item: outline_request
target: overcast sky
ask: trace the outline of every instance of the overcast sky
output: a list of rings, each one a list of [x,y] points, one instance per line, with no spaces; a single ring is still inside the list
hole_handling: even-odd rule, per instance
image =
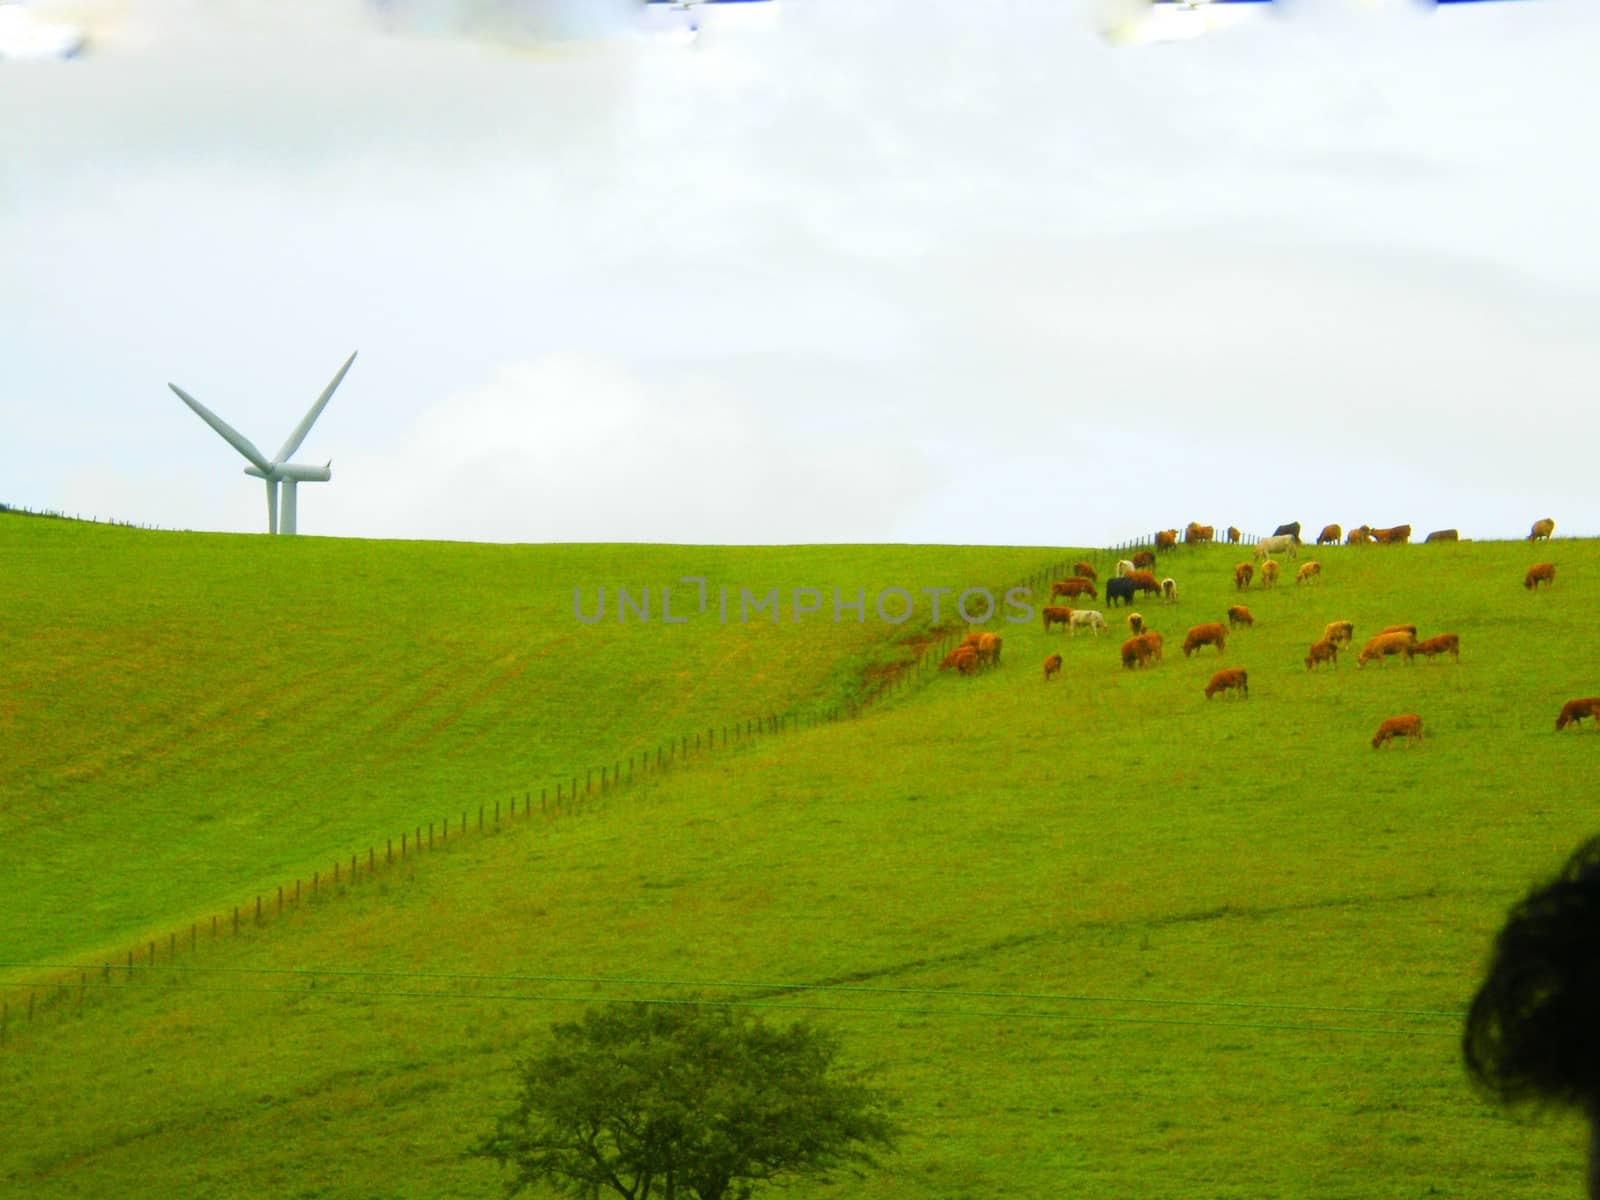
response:
[[[386,30],[359,0],[83,0],[102,51],[70,64],[0,64],[0,502],[184,528],[264,532],[266,499],[240,457],[167,391],[175,381],[272,454],[352,349],[360,356],[295,460],[333,463],[333,482],[300,488],[302,534],[513,541],[1107,543],[1191,520],[1263,531],[1282,521],[1458,526],[1465,537],[1522,537],[1535,517],[1555,516],[1558,534],[1600,534],[1595,465],[1600,365],[1600,9],[1574,0],[1382,10],[1317,0],[1198,41],[1109,49],[1082,0],[787,0],[770,29],[707,28],[698,45],[631,33],[632,0],[525,0],[519,44],[458,35],[430,0],[431,35]]]

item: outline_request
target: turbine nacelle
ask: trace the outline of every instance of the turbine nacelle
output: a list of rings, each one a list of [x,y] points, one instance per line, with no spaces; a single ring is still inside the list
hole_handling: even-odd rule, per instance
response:
[[[319,482],[331,481],[331,459],[327,464],[321,467],[303,464],[289,464],[273,465],[269,471],[264,471],[252,465],[243,469],[245,474],[270,481]]]

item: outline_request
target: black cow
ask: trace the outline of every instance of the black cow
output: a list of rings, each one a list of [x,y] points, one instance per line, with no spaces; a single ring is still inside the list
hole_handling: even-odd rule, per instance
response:
[[[1129,577],[1119,577],[1106,580],[1105,595],[1106,601],[1109,606],[1115,607],[1120,599],[1130,605],[1134,602],[1135,584],[1133,579]]]
[[[1302,544],[1300,535],[1301,531],[1301,523],[1297,521],[1292,523],[1280,525],[1275,530],[1273,536],[1288,534],[1294,538],[1297,545]]]

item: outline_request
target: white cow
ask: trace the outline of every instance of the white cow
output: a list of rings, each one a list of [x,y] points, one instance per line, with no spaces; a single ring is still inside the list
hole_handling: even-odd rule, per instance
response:
[[[1174,603],[1178,601],[1178,588],[1175,580],[1169,577],[1162,580],[1161,583],[1162,593],[1165,601],[1169,603]]]
[[[1116,566],[1116,570],[1118,577],[1124,577],[1132,575],[1136,568],[1130,560],[1119,560]]]
[[[1255,560],[1263,559],[1273,553],[1286,552],[1290,558],[1297,558],[1297,541],[1293,535],[1281,534],[1262,538],[1257,544],[1254,555]]]
[[[1106,621],[1100,612],[1093,610],[1075,610],[1071,612],[1070,625],[1074,637],[1081,628],[1089,628],[1097,638],[1101,631],[1107,628]]]

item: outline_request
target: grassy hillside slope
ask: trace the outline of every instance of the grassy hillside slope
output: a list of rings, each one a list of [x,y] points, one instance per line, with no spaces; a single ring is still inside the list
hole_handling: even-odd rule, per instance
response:
[[[600,546],[500,546],[160,533],[0,514],[0,576],[7,580],[6,620],[0,623],[0,862],[0,948],[10,960],[104,953],[221,910],[417,826],[570,778],[716,726],[763,714],[819,711],[859,696],[867,664],[910,654],[894,645],[898,630],[877,620],[832,622],[831,591],[1005,584],[1051,561],[1036,549]],[[738,588],[760,594],[801,585],[826,590],[830,606],[795,623],[787,600],[780,619],[739,620]],[[653,596],[649,621],[615,619],[617,586]],[[574,618],[573,589],[592,617],[598,588],[607,589],[606,619],[590,626]],[[711,604],[703,615],[686,574],[707,577]],[[662,624],[661,587],[688,624]],[[717,587],[733,590],[729,621],[717,614]],[[901,628],[926,626],[922,613]]]
[[[1141,609],[1169,637],[1166,661],[1144,673],[1121,670],[1112,639],[1009,626],[1002,668],[972,681],[944,676],[859,720],[756,744],[616,795],[592,812],[520,825],[456,843],[308,905],[268,928],[180,955],[177,968],[87,977],[0,1051],[0,1122],[28,1132],[0,1147],[0,1194],[75,1195],[485,1196],[497,1191],[495,1172],[458,1155],[509,1098],[511,1059],[550,1023],[593,999],[706,997],[799,1010],[840,1027],[855,1063],[881,1067],[912,1133],[888,1170],[795,1195],[903,1198],[1054,1194],[1093,1196],[1544,1197],[1579,1187],[1577,1126],[1521,1123],[1492,1112],[1467,1091],[1458,1063],[1459,1014],[1506,905],[1593,829],[1597,736],[1552,730],[1562,700],[1600,691],[1600,654],[1584,631],[1600,545],[1565,541],[1535,554],[1518,544],[1324,550],[1323,585],[1250,595],[1258,626],[1187,662],[1177,647],[1183,628],[1225,612],[1236,551],[1181,552],[1162,564],[1181,581],[1182,603]],[[1462,660],[1307,674],[1304,646],[1334,617],[1355,620],[1358,638],[1391,621],[1461,634]],[[1375,752],[1366,744],[1381,718],[1405,710],[1425,716],[1424,744]],[[1206,702],[1200,691],[1218,664],[1250,670],[1250,700]],[[1524,593],[1520,574],[1536,555],[1561,564],[1552,593]],[[1061,679],[1045,685],[1037,665],[1053,649],[1068,659]]]

